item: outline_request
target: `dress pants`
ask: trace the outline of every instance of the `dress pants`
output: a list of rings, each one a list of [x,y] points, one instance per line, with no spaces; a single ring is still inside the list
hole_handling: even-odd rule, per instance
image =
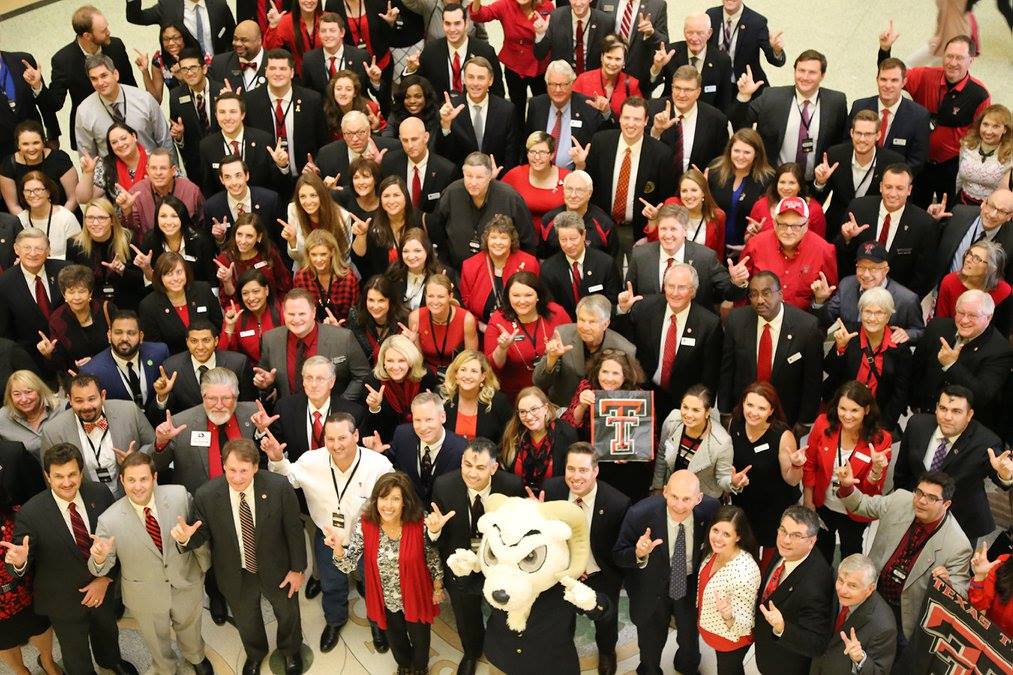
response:
[[[618,605],[621,586],[621,579],[611,579],[604,573],[600,571],[587,577],[584,583],[594,590],[607,596],[616,610],[611,612],[603,619],[595,622],[595,634],[596,644],[599,654],[614,654],[618,637]]]
[[[111,668],[118,665],[122,659],[118,641],[118,630],[113,593],[107,591],[103,604],[96,608],[82,608],[83,611],[71,617],[49,617],[60,645],[65,675],[89,675],[94,672],[92,661],[92,652],[96,663],[103,668]]]
[[[484,617],[482,611],[483,596],[479,593],[469,592],[448,584],[447,589],[462,646],[465,657],[477,660],[482,657],[485,632]]]
[[[525,129],[525,117],[529,98],[546,93],[547,87],[543,75],[531,77],[522,76],[509,68],[504,67],[505,82],[508,95],[515,108],[515,118],[518,124],[517,131]],[[529,97],[527,92],[530,87],[531,96]]]
[[[205,646],[201,634],[203,589],[199,583],[186,588],[171,588],[171,606],[169,612],[146,612],[144,607],[128,607],[138,623],[138,628],[152,657],[153,663],[153,671],[159,675],[172,675],[177,672],[178,666],[177,660],[172,648],[172,637],[174,632],[180,653],[189,664],[199,664],[205,657]]]
[[[427,623],[407,621],[402,611],[394,612],[385,609],[387,623],[386,634],[391,652],[399,668],[405,668],[428,672],[431,625]]]
[[[833,566],[836,534],[840,535],[841,542],[840,547],[841,560],[852,554],[862,552],[862,536],[868,524],[855,521],[848,516],[824,507],[817,508],[817,513],[829,529],[820,528],[817,538],[817,547],[829,564]]]
[[[695,593],[687,578],[687,595],[679,601],[673,601],[666,595],[658,604],[646,623],[637,624],[637,629],[641,663],[636,670],[639,675],[656,675],[662,673],[661,664],[661,656],[667,641],[670,618],[674,616],[676,624],[678,648],[675,655],[674,664],[676,669],[683,673],[694,673],[698,670],[700,661],[699,636],[697,625],[697,613],[695,605]]]
[[[230,607],[248,659],[260,660],[267,656],[269,649],[260,603],[261,596],[265,597],[271,605],[278,622],[277,633],[278,650],[286,657],[296,656],[299,652],[302,641],[298,593],[288,598],[288,588],[279,589],[276,584],[266,583],[257,575],[241,569],[241,589],[239,597],[226,598]]]
[[[716,651],[717,671],[718,675],[744,675],[744,660],[751,645],[746,646],[732,651]]]

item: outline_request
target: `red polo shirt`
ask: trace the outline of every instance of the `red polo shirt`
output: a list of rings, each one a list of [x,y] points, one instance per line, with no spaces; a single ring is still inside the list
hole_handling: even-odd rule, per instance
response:
[[[829,285],[836,285],[838,279],[835,247],[812,232],[807,231],[800,242],[794,255],[789,257],[782,249],[774,230],[762,231],[747,242],[739,258],[750,257],[747,266],[751,276],[760,271],[769,271],[775,273],[781,281],[784,301],[808,312],[813,298],[811,284],[820,277],[819,272],[823,272]]]
[[[315,324],[310,333],[300,340],[293,332],[289,331],[287,335],[287,365],[290,393],[296,393],[296,366],[297,346],[300,341],[305,345],[305,358],[307,359],[317,354],[317,346],[319,331],[319,324]]]
[[[969,75],[952,87],[948,88],[943,67],[914,67],[907,71],[907,81],[905,87],[915,101],[928,109],[935,127],[930,134],[929,161],[939,163],[953,159],[959,155],[960,142],[975,118],[991,104],[989,92],[981,82]]]

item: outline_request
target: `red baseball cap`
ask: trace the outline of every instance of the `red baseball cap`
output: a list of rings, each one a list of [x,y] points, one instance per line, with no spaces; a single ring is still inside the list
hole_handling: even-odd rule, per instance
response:
[[[808,206],[805,200],[799,197],[789,197],[781,200],[776,207],[776,215],[779,215],[791,212],[796,214],[807,220],[809,219],[809,211]]]

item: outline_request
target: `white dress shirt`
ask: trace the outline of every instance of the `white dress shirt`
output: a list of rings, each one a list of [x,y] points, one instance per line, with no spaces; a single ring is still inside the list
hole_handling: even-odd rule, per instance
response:
[[[892,106],[885,106],[881,99],[877,99],[879,109],[878,112],[881,121],[883,110],[888,110],[889,112],[887,119],[887,128],[885,136],[889,136],[890,131],[903,97],[899,97],[897,101]]]
[[[481,109],[481,115],[483,126],[482,130],[475,129],[476,138],[480,133],[484,141],[489,121],[488,117],[489,111],[489,104],[490,98],[488,92],[482,100],[477,102],[472,100],[469,96],[465,95],[466,107],[462,112],[468,115],[468,118],[474,122],[476,108]]]
[[[799,132],[802,125],[802,118],[801,113],[805,100],[809,101],[810,122],[808,128],[808,137],[812,140],[813,150],[806,154],[805,177],[812,178],[814,170],[815,147],[819,134],[821,99],[819,89],[813,96],[806,98],[796,89],[793,101],[789,108],[789,113],[785,133],[779,155],[779,163],[795,162]]]
[[[419,176],[420,188],[424,190],[425,184],[427,166],[428,166],[429,153],[428,150],[422,160],[417,164],[409,158],[407,162],[407,168],[405,177],[410,199],[415,170],[417,168]],[[426,201],[426,196],[423,192],[421,195],[421,201]]]
[[[243,494],[250,509],[252,521],[256,526],[256,496],[252,479],[250,483],[241,493],[229,486],[229,495],[234,523],[237,545],[240,557],[240,567],[246,570],[245,552],[243,542],[243,536],[239,509],[240,503],[240,499],[239,494]]]
[[[256,65],[253,68],[245,69],[240,68],[244,84],[244,91],[248,91],[257,87],[262,83],[262,76],[258,75],[265,53],[263,48],[258,51],[256,56],[248,61]]]
[[[671,319],[673,312],[670,305],[666,305],[660,338],[660,342],[658,364],[657,368],[652,376],[652,380],[657,386],[662,386],[661,377],[664,359],[664,352],[665,346],[671,327]],[[687,318],[691,307],[691,303],[683,310],[675,314],[677,326],[676,343],[676,355],[678,354],[685,328]]]
[[[216,367],[216,355],[212,352],[211,357],[204,363],[199,362],[196,358],[191,355],[191,365],[196,379],[199,385],[201,381],[201,374],[199,368],[204,365],[208,371]]]
[[[885,203],[881,201],[879,209],[874,239],[878,241],[881,233],[886,215],[889,213],[890,217],[890,226],[885,248],[890,252],[896,235],[899,229],[900,222],[903,215],[905,206],[895,211],[891,212],[887,210]]]
[[[771,367],[773,370],[773,360],[775,356],[784,316],[784,305],[783,302],[776,317],[769,322],[772,348],[771,353],[772,360]],[[757,314],[757,334],[756,347],[757,359],[759,354],[760,341],[762,337],[763,327],[769,323]]]
[[[142,401],[146,403],[148,395],[148,384],[140,363],[139,349],[134,355],[132,359],[126,360],[117,355],[114,350],[110,350],[113,359],[123,383],[129,394],[130,390],[127,363],[131,363],[139,379]]]
[[[730,24],[730,29],[729,34],[731,38],[730,45],[725,45],[725,49],[733,63],[737,47],[737,40],[739,23],[743,12],[743,6],[741,3],[738,10],[733,14],[728,14],[722,11],[722,25],[719,29],[719,44],[724,44],[724,28]],[[732,82],[736,82],[736,77],[733,70],[731,77]]]
[[[664,276],[669,267],[668,259],[673,258],[673,264],[685,262],[685,245],[680,246],[675,252],[669,253],[659,244],[658,281],[658,286],[663,292],[664,284]]]
[[[79,438],[79,444],[85,463],[85,472],[90,480],[101,482],[117,497],[123,496],[122,487],[117,479],[119,472],[118,464],[113,448],[111,429],[103,430],[97,427],[86,435],[80,418],[75,417],[75,421]],[[99,476],[98,467],[104,468],[109,480],[102,480]]]
[[[692,107],[683,114],[677,110],[673,110],[674,115],[682,115],[682,136],[683,140],[682,163],[682,168],[684,172],[690,168],[692,150],[695,137],[696,126],[698,119],[698,105],[694,103]]]
[[[68,501],[64,500],[54,492],[52,492],[54,498],[73,541],[73,529],[68,508],[69,504],[72,502],[76,505],[76,511],[81,517],[84,524],[85,528],[91,531],[91,525],[84,501],[79,490],[72,501]]]
[[[452,90],[454,81],[453,62],[455,53],[459,55],[462,89],[464,82],[464,68],[467,58],[467,53],[469,40],[466,36],[461,45],[456,49],[451,45],[448,40],[447,44],[448,50],[447,71],[448,75],[448,81]]]
[[[930,469],[936,451],[945,436],[939,427],[937,426],[928,443],[923,458],[923,465],[926,470]],[[948,444],[947,451],[947,455],[951,452],[960,435],[946,437]]]
[[[860,163],[855,152],[853,151],[851,163],[851,168],[856,197],[865,196],[872,183],[872,179],[875,171],[876,156],[874,152],[870,162],[864,165]]]
[[[628,223],[633,221],[636,198],[636,185],[640,158],[643,145],[643,137],[639,138],[634,144],[628,145],[620,133],[614,164],[612,180],[612,193],[609,204],[613,203],[626,150],[630,149],[631,168],[626,198],[626,207],[624,217],[624,221]]]
[[[184,24],[190,34],[196,37],[201,45],[213,52],[213,42],[210,18],[205,1],[203,0],[186,0],[184,3]],[[197,26],[197,12],[201,11],[201,19],[203,30],[203,36],[198,35]]]

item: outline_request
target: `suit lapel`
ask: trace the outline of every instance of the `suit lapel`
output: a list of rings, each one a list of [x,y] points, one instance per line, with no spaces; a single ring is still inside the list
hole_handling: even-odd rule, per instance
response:
[[[650,281],[649,285],[644,287],[652,293],[657,293],[661,291],[659,271],[661,252],[660,243],[654,242],[647,251],[646,260],[646,275]]]
[[[53,525],[60,531],[60,536],[69,548],[75,558],[79,560],[81,559],[80,553],[77,547],[76,542],[69,528],[62,512],[51,491],[49,491],[48,499],[46,500],[47,508],[50,512],[50,516],[53,521]],[[82,499],[85,501],[87,510],[87,502],[82,493]],[[89,511],[89,520],[91,520],[91,515]]]
[[[775,350],[771,373],[772,378],[777,375],[788,357],[795,353],[795,336],[793,332],[794,326],[787,312],[787,306],[785,306],[785,310],[781,328]]]

